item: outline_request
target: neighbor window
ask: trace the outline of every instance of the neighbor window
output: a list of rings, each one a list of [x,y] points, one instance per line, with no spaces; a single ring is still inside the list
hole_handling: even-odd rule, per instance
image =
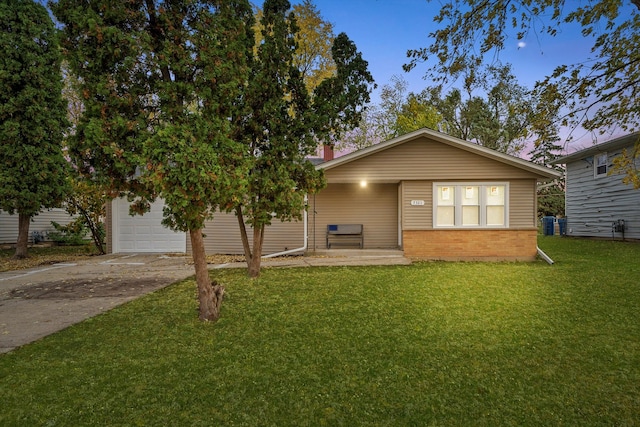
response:
[[[434,228],[454,227],[456,228],[501,227],[507,226],[507,183],[462,184],[458,183],[448,184],[434,183]]]
[[[595,165],[594,172],[596,177],[601,176],[606,176],[608,171],[608,157],[607,153],[603,153],[605,154],[599,154],[595,156]]]

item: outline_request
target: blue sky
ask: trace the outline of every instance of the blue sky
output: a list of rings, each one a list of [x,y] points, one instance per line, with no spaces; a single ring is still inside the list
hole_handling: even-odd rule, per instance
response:
[[[440,9],[440,1],[414,0],[313,0],[323,18],[333,24],[335,33],[345,32],[355,43],[367,61],[378,85],[388,83],[393,74],[401,75],[410,82],[412,91],[419,91],[430,83],[422,79],[426,66],[419,66],[408,74],[402,70],[402,65],[407,62],[406,53],[408,49],[425,47],[430,44],[429,33],[437,29],[433,19]],[[574,62],[588,57],[592,39],[586,39],[579,34],[578,27],[567,28],[557,37],[553,38],[542,34],[537,40],[533,35],[524,40],[525,46],[520,48],[515,37],[507,44],[507,49],[500,54],[501,62],[511,62],[521,84],[530,86],[550,72],[557,66],[568,61]]]
[[[410,49],[425,47],[430,44],[429,34],[436,28],[433,19],[440,9],[440,1],[412,0],[312,0],[324,19],[334,24],[334,33],[345,32],[356,45],[368,62],[370,70],[379,88],[388,83],[393,75],[400,75],[409,82],[409,91],[419,92],[431,83],[423,79],[427,66],[423,63],[407,74],[401,68],[407,62],[406,51]],[[499,59],[504,63],[512,63],[512,69],[520,84],[532,88],[535,82],[542,79],[560,65],[584,61],[590,54],[593,38],[583,38],[577,25],[563,27],[556,37],[551,37],[545,34],[530,34],[524,41],[524,46],[518,46],[519,41],[515,39],[515,34],[506,44],[506,49],[500,53]],[[583,131],[573,134],[574,141],[573,145],[591,145],[593,136]],[[379,101],[378,93],[373,93],[373,102]],[[292,4],[300,1],[293,0]]]

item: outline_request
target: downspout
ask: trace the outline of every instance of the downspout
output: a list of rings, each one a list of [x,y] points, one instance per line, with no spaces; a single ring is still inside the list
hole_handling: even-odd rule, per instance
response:
[[[308,213],[307,209],[308,199],[307,195],[304,196],[305,205],[305,209],[303,215],[303,227],[304,233],[303,246],[299,248],[274,253],[262,256],[261,258],[264,259],[269,258],[286,255],[299,252],[303,252],[307,250],[308,242]]]
[[[538,247],[537,246],[537,251],[538,255],[546,261],[549,265],[553,265],[554,263],[554,261],[545,253]]]

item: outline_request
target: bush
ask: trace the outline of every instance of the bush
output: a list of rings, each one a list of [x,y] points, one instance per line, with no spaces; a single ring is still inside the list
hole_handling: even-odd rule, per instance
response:
[[[66,225],[61,225],[54,221],[50,222],[55,230],[48,232],[48,238],[59,245],[81,245],[85,243],[85,238],[88,231],[81,218],[79,218],[74,221]]]

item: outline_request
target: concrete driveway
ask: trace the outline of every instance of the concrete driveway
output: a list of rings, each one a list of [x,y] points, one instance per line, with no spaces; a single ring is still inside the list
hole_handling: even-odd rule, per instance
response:
[[[148,293],[196,274],[192,265],[188,264],[191,256],[170,256],[158,254],[112,254],[71,263],[62,263],[33,269],[0,273],[0,353],[6,353],[18,347],[34,341]],[[264,259],[261,266],[281,268],[319,266],[405,265],[412,263],[398,250],[333,250],[318,252],[311,256],[305,256]],[[246,268],[246,263],[210,265],[209,268]]]
[[[125,255],[121,254],[96,257],[74,263],[65,263],[39,267],[34,269],[0,273],[0,353],[4,353],[22,345],[29,343],[145,294],[186,278],[194,274],[193,265],[188,265],[186,256],[168,256],[155,254],[135,255]]]

